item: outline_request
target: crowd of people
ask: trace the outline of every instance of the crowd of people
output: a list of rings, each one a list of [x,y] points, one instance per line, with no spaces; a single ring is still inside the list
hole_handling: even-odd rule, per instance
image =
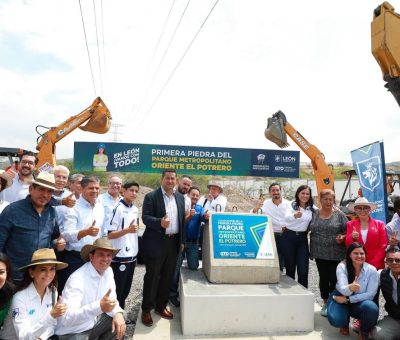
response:
[[[131,288],[139,250],[139,210],[135,204],[141,186],[135,181],[124,182],[119,175],[111,175],[108,179],[107,190],[100,195],[100,182],[97,177],[70,173],[68,168],[61,165],[55,167],[51,173],[42,172],[34,176],[37,161],[34,154],[27,153],[22,155],[15,172],[0,172],[0,339],[123,339],[127,325],[132,324],[123,308]],[[348,335],[350,328],[359,333],[360,339],[400,339],[400,290],[399,285],[400,263],[400,200],[394,204],[399,210],[388,225],[370,216],[376,205],[361,197],[349,208],[355,212],[357,218],[350,220],[335,206],[335,192],[326,188],[318,194],[318,208],[314,202],[311,187],[304,185],[298,187],[293,202],[284,199],[280,183],[272,183],[269,187],[269,199],[260,198],[251,213],[265,214],[269,216],[274,235],[280,270],[307,288],[308,282],[309,259],[315,260],[319,276],[319,288],[323,303],[321,314],[344,335]],[[179,284],[180,270],[185,258],[189,270],[197,270],[201,256],[202,232],[212,213],[225,211],[227,201],[220,183],[213,181],[208,184],[208,192],[203,195],[189,176],[181,176],[178,180],[175,170],[163,170],[159,188],[145,195],[142,210],[142,220],[145,226],[140,246],[146,270],[144,277],[141,322],[150,328],[153,324],[152,311],[170,321],[174,316],[167,303],[180,307]],[[387,316],[378,321],[379,307],[379,290],[383,295]]]

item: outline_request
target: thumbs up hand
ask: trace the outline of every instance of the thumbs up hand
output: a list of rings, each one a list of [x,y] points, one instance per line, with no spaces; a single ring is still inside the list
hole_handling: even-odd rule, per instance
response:
[[[353,240],[357,240],[359,237],[359,233],[357,231],[355,226],[353,226],[352,236]]]
[[[60,316],[64,315],[67,309],[67,305],[61,302],[62,299],[60,295],[56,303],[50,312],[50,314],[54,319]]]
[[[349,284],[349,290],[355,293],[356,293],[360,290],[360,286],[358,282],[358,276],[355,276],[355,278],[353,282],[354,283]]]
[[[128,229],[128,233],[137,233],[138,229],[138,226],[135,219],[133,220],[132,221],[127,229]]]
[[[99,231],[99,227],[96,227],[96,219],[95,221],[94,219],[92,224],[87,230],[89,236],[93,236],[94,237],[98,235]]]
[[[393,232],[389,240],[389,245],[392,246],[397,246],[398,244],[397,234],[397,230]]]
[[[161,220],[161,226],[162,228],[167,229],[169,227],[170,221],[168,215],[165,215]]]
[[[111,292],[111,288],[110,288],[100,301],[100,305],[102,312],[107,313],[112,311],[116,305],[116,300],[110,297]]]
[[[64,238],[63,234],[62,232],[58,238],[57,238],[55,242],[56,248],[57,251],[61,251],[65,250],[65,248],[66,242]]]
[[[73,191],[70,195],[62,199],[62,205],[64,205],[70,208],[74,207],[75,203],[76,203],[76,199],[75,194]]]

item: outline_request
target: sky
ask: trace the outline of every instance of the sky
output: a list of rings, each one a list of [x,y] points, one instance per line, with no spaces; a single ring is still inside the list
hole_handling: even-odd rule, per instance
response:
[[[37,136],[36,125],[56,126],[89,106],[97,96],[101,96],[112,114],[112,123],[121,125],[119,142],[132,143],[226,147],[254,149],[279,149],[263,136],[268,117],[280,110],[285,113],[289,123],[324,154],[327,162],[351,162],[350,151],[376,141],[384,141],[386,162],[398,161],[400,108],[391,94],[385,89],[380,68],[371,53],[370,25],[379,2],[367,0],[338,1],[302,0],[219,0],[210,16],[204,21],[217,0],[81,0],[82,18],[78,0],[0,0],[0,113],[3,120],[1,146],[35,149]],[[101,135],[76,130],[57,143],[57,159],[73,157],[73,141],[112,141],[113,134]],[[293,141],[287,150],[300,150]],[[310,161],[301,151],[301,162]],[[90,58],[86,50],[85,31]],[[391,4],[400,8],[400,1]]]

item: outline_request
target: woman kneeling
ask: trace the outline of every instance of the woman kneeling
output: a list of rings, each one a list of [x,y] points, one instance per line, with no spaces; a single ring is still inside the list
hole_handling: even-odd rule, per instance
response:
[[[379,311],[378,306],[372,301],[378,289],[378,274],[375,267],[365,262],[366,256],[364,247],[359,242],[353,242],[347,249],[345,261],[339,263],[336,273],[337,277],[336,289],[331,295],[328,302],[328,320],[332,326],[340,328],[340,333],[344,335],[349,335],[349,322],[350,316],[359,319],[361,323],[359,339],[368,339],[368,334],[377,322]]]
[[[50,339],[54,334],[54,329],[57,323],[57,317],[62,316],[66,310],[66,305],[61,303],[60,299],[57,299],[57,291],[56,270],[66,268],[68,265],[62,262],[58,262],[53,249],[45,249],[36,250],[32,256],[31,263],[19,269],[20,271],[25,270],[23,282],[18,292],[14,295],[11,306],[11,313],[6,320],[4,330],[3,339]]]

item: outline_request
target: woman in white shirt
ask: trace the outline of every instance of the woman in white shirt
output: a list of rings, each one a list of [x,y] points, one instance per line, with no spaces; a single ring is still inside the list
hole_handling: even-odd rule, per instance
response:
[[[4,339],[24,339],[28,340],[45,339],[51,339],[54,334],[54,329],[57,323],[57,317],[62,316],[66,310],[66,305],[61,303],[61,298],[57,299],[57,288],[56,271],[67,267],[68,263],[58,262],[53,249],[44,248],[34,252],[32,256],[31,263],[19,269],[20,271],[25,270],[23,282],[18,292],[14,295],[11,306],[9,315],[4,326]]]
[[[285,222],[286,226],[283,230],[281,238],[281,244],[287,276],[295,279],[295,273],[297,269],[298,282],[306,288],[308,287],[309,255],[308,239],[307,237],[308,229],[312,216],[314,210],[313,205],[313,200],[310,187],[306,185],[302,185],[296,190],[295,199],[292,203],[290,208],[286,211],[285,218]]]
[[[347,249],[346,260],[338,264],[336,273],[337,277],[336,291],[332,293],[328,300],[328,319],[331,325],[340,329],[341,335],[349,335],[349,325],[350,317],[360,320],[360,334],[359,339],[365,340],[369,340],[369,333],[377,322],[379,313],[379,307],[372,301],[378,289],[378,285],[379,277],[376,268],[366,262],[366,252],[364,246],[357,242],[353,242]]]

